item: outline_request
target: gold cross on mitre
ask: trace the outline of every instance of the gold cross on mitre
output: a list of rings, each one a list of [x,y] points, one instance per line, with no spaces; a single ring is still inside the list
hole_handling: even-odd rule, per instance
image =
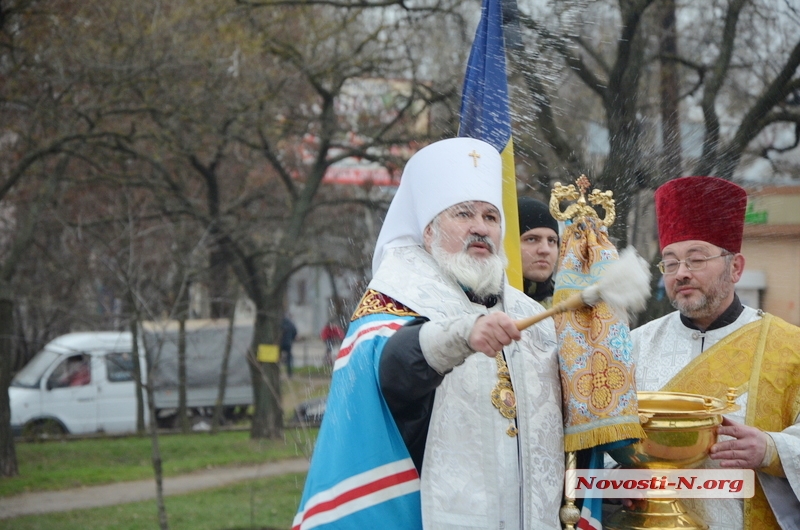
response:
[[[480,154],[478,153],[473,149],[473,151],[467,155],[473,158],[474,166],[475,167],[477,167],[478,163],[478,159],[480,158]]]

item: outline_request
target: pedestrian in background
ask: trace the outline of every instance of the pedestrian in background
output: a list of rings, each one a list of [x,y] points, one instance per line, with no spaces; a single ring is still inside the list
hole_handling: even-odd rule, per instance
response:
[[[337,324],[334,319],[330,319],[322,329],[320,333],[320,337],[325,344],[326,349],[325,354],[325,365],[331,367],[332,367],[334,362],[333,351],[334,347],[338,347],[341,343],[345,335],[342,327]]]
[[[281,327],[281,335],[280,344],[281,356],[286,364],[287,371],[287,375],[290,379],[292,376],[292,367],[293,363],[292,346],[297,334],[297,328],[287,315],[283,319]]]

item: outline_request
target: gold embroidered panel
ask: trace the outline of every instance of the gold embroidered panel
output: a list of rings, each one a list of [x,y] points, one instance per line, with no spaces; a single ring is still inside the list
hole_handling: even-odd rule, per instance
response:
[[[373,314],[389,314],[397,316],[406,316],[417,317],[421,315],[408,308],[401,303],[373,289],[368,289],[362,298],[351,318],[352,321],[365,316]]]

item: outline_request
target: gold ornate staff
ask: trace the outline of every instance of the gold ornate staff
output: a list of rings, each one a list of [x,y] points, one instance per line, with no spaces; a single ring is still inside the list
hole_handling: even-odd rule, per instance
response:
[[[581,175],[576,181],[579,191],[574,184],[564,186],[557,181],[551,193],[549,205],[550,211],[554,218],[561,221],[565,221],[582,217],[588,217],[599,218],[596,211],[588,203],[601,206],[605,211],[605,216],[600,223],[607,228],[615,222],[615,203],[612,190],[602,192],[598,189],[594,189],[587,200],[586,192],[591,184],[585,175]],[[562,212],[559,205],[563,201],[576,201]]]
[[[575,503],[575,497],[573,496],[565,495],[565,501],[559,512],[559,516],[565,530],[574,530],[576,525],[580,520],[580,512]],[[571,471],[575,471],[577,468],[577,457],[576,452],[566,452],[566,457],[565,466],[567,474]]]

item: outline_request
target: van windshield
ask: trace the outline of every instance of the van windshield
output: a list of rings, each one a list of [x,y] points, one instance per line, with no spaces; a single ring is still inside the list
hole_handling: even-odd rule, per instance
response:
[[[62,356],[50,350],[42,350],[35,356],[17,374],[12,380],[11,385],[15,387],[38,388],[42,376],[48,367],[56,360]]]

